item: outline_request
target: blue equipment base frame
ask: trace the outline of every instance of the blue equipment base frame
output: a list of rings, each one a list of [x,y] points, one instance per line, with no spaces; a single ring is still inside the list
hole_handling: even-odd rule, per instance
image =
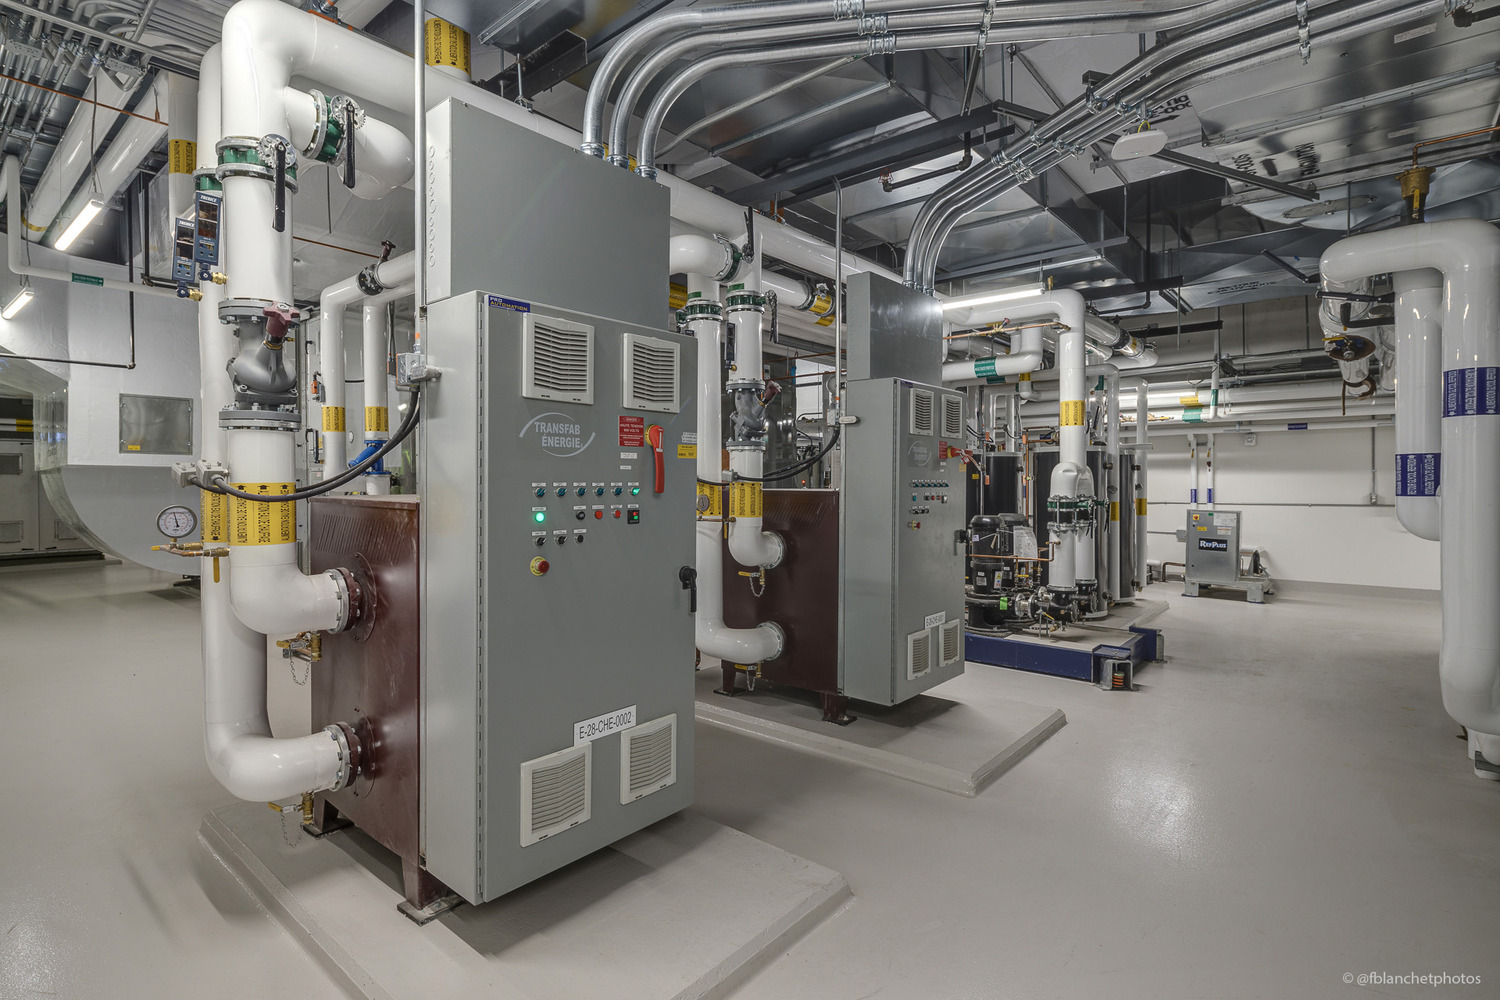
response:
[[[1114,665],[1127,660],[1131,663],[1130,673],[1144,663],[1164,659],[1164,638],[1161,630],[1131,625],[1118,641],[1101,643],[1090,647],[1084,644],[1033,638],[1017,633],[1003,636],[966,632],[965,658],[969,661],[1097,683],[1114,671]]]

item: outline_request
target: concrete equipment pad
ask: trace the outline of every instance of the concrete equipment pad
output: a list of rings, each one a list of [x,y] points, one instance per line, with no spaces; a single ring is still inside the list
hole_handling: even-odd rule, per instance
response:
[[[844,727],[823,721],[817,696],[796,689],[758,685],[754,692],[741,692],[732,698],[714,693],[722,681],[718,661],[706,659],[697,676],[696,719],[703,723],[970,797],[1031,752],[1066,723],[1064,712],[1006,698],[1007,675],[972,663],[962,675],[891,709],[853,702],[849,710],[858,720]]]
[[[204,817],[198,838],[350,995],[375,1000],[469,1000],[478,996],[520,1000],[692,1000],[721,995],[770,961],[851,896],[843,876],[689,811],[673,816],[489,904],[460,907],[420,927],[396,910],[402,898],[400,860],[357,831],[346,829],[315,840],[259,803],[237,803]]]

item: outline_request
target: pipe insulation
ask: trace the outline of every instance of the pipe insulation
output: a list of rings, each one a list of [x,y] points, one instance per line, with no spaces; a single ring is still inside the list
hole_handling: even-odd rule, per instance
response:
[[[1500,230],[1485,222],[1466,219],[1412,225],[1345,238],[1324,251],[1320,272],[1333,281],[1350,281],[1375,274],[1435,269],[1443,275],[1441,334],[1442,387],[1440,544],[1443,633],[1439,673],[1445,710],[1471,732],[1471,745],[1489,761],[1500,761],[1500,617],[1494,610],[1500,603],[1500,410]]]
[[[695,561],[698,604],[695,620],[695,642],[701,653],[737,664],[752,664],[777,657],[782,650],[783,634],[775,624],[765,623],[751,629],[728,628],[723,621],[723,560],[722,519],[726,517],[721,450],[718,445],[721,411],[722,316],[718,309],[718,285],[710,276],[688,273],[689,307],[697,302],[710,307],[689,315],[686,325],[697,341],[697,420],[699,439],[695,466],[700,495],[718,499],[696,522]]]
[[[1396,492],[1395,505],[1399,522],[1411,533],[1427,540],[1439,540],[1441,532],[1439,487],[1441,483],[1443,348],[1442,338],[1443,278],[1438,271],[1426,269],[1396,272],[1392,277],[1396,293],[1394,328],[1396,344],[1396,410],[1395,433]]]

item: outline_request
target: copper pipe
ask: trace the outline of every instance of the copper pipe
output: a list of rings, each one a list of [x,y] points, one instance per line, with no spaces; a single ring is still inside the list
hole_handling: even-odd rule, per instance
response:
[[[1476,136],[1500,132],[1500,126],[1493,126],[1442,137],[1415,144],[1412,148],[1412,166],[1417,166],[1418,162],[1419,150],[1424,147]]]

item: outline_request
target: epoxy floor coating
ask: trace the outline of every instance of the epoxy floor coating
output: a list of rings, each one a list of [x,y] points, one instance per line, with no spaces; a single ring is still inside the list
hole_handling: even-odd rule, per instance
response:
[[[1183,599],[1161,584],[1149,594],[1173,605],[1160,620],[1172,660],[1142,672],[1138,693],[1106,693],[1075,682],[1013,673],[1014,698],[1063,707],[1069,725],[973,800],[699,726],[698,811],[846,875],[856,898],[734,993],[736,998],[1193,998],[1494,997],[1500,994],[1500,955],[1492,936],[1500,908],[1500,785],[1473,778],[1455,725],[1442,711],[1435,672],[1440,616],[1435,601],[1295,591],[1256,607],[1235,599]],[[202,813],[228,801],[202,763],[196,597],[170,588],[170,577],[124,566],[0,570],[0,997],[335,997],[334,984],[202,849],[195,838]],[[1478,986],[1380,982],[1409,974],[1481,977]]]

